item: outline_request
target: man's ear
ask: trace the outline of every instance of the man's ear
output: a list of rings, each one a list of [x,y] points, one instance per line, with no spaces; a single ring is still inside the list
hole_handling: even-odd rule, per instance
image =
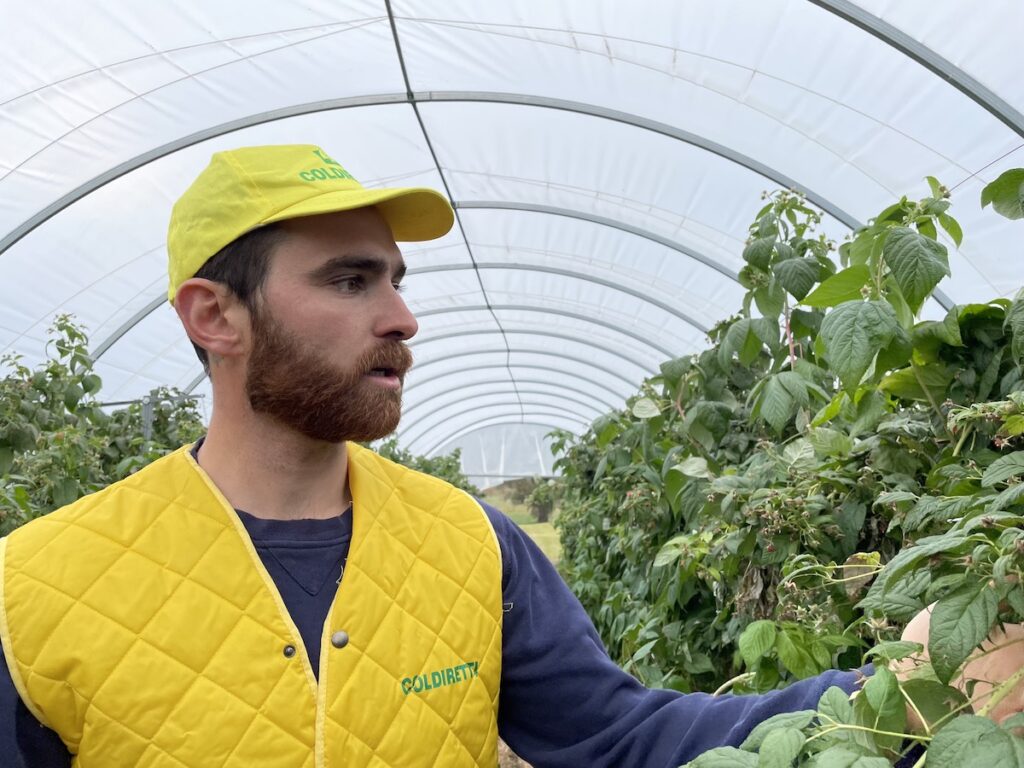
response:
[[[208,352],[211,357],[231,358],[244,355],[248,348],[250,328],[248,311],[228,287],[221,283],[201,278],[190,278],[181,284],[175,297],[174,307],[190,339]]]

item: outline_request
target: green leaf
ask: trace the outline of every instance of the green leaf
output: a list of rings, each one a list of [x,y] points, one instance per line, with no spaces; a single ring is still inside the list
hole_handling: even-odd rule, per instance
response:
[[[797,401],[781,379],[782,374],[777,374],[768,378],[760,391],[755,413],[765,420],[779,435],[795,414],[798,406]],[[792,372],[784,372],[795,376]],[[804,395],[806,399],[806,389]]]
[[[968,657],[988,635],[998,614],[998,595],[985,582],[966,584],[940,600],[932,611],[929,636],[929,654],[936,676],[940,682],[947,683]]]
[[[649,398],[642,398],[635,402],[631,410],[632,413],[636,418],[645,420],[660,416],[661,410],[656,402]]]
[[[933,555],[960,549],[968,542],[969,537],[963,533],[954,531],[943,535],[923,538],[915,545],[901,550],[889,562],[882,573],[872,586],[867,598],[878,598],[888,590],[902,584],[903,589],[907,590],[910,585],[903,583],[903,578],[920,563]],[[914,576],[920,574],[923,579],[929,576],[926,570],[914,571]],[[919,591],[912,591],[907,594],[919,594]]]
[[[920,308],[924,301],[943,278],[950,274],[946,249],[942,244],[907,227],[895,227],[890,230],[885,240],[883,255],[904,297],[914,312]]]
[[[12,447],[7,445],[0,445],[0,477],[7,475],[13,465],[14,455],[14,451]]]
[[[936,332],[938,337],[946,343],[952,346],[960,347],[964,346],[960,329],[959,320],[959,305],[953,305],[948,311]]]
[[[99,376],[95,374],[88,374],[82,378],[82,387],[85,393],[90,394],[94,394],[99,391],[102,385],[102,382]]]
[[[692,761],[686,764],[683,768],[758,768],[759,759],[756,754],[731,747],[720,747],[705,752]]]
[[[859,401],[857,402],[852,423],[848,426],[848,431],[851,437],[856,437],[877,429],[881,420],[889,413],[886,403],[886,399],[882,393],[876,390],[858,390]]]
[[[963,233],[958,221],[946,213],[940,213],[937,217],[940,224],[954,242],[958,248],[962,245]]]
[[[790,324],[791,330],[796,338],[816,336],[820,328],[821,322],[823,315],[821,311],[814,310],[810,311],[799,309],[793,309],[790,314]]]
[[[930,727],[942,720],[950,713],[958,710],[966,702],[966,698],[962,692],[954,688],[942,684],[935,680],[920,678],[913,678],[901,684],[903,691],[913,702]]]
[[[902,733],[906,726],[906,705],[900,691],[896,676],[884,665],[876,669],[863,686],[863,694],[876,716],[873,727],[881,731],[888,731],[892,733]],[[877,734],[876,741],[884,748],[898,750],[901,739],[897,737],[883,737]]]
[[[693,366],[692,359],[688,356],[684,356],[667,361],[661,364],[660,369],[661,374],[668,381],[674,384],[680,380]]]
[[[80,496],[78,483],[72,478],[64,477],[56,480],[53,484],[51,492],[54,505],[57,507],[63,507],[75,501]]]
[[[654,566],[661,567],[675,563],[681,556],[683,551],[683,547],[688,545],[690,541],[690,536],[686,534],[682,534],[669,539],[659,550],[656,555],[653,562]]]
[[[822,324],[819,338],[824,343],[828,359],[844,387],[849,391],[855,390],[878,353],[889,344],[899,329],[895,313],[888,303],[881,301],[850,301],[839,305],[826,316]]]
[[[754,300],[759,310],[764,316],[773,318],[778,316],[783,310],[785,303],[785,292],[782,287],[776,279],[772,278],[768,284],[759,288],[754,291]]]
[[[911,359],[913,351],[913,346],[910,336],[902,326],[898,323],[895,333],[887,345],[880,350],[876,360],[875,370],[878,374],[904,367]]]
[[[751,319],[747,318],[741,318],[728,326],[721,338],[718,348],[718,363],[724,369],[729,369],[733,354],[739,352],[743,357],[743,350],[752,334],[750,330]]]
[[[997,458],[985,471],[982,476],[982,487],[992,487],[1013,477],[1024,475],[1024,451],[1017,451]]]
[[[825,427],[819,427],[810,430],[807,434],[807,438],[813,446],[816,453],[822,457],[837,456],[844,457],[849,455],[853,448],[853,441],[846,433]]]
[[[780,331],[777,319],[769,317],[754,319],[750,321],[750,329],[756,338],[762,343],[771,348],[775,347],[779,344]]]
[[[955,370],[950,366],[936,363],[922,366],[911,366],[887,375],[878,385],[881,390],[893,396],[906,400],[925,402],[941,402],[946,399],[946,393],[955,376]]]
[[[760,761],[759,768],[790,768],[806,742],[806,736],[799,730],[790,726],[771,731],[765,738],[759,750]]]
[[[65,389],[64,396],[64,402],[69,411],[73,412],[84,395],[84,392],[82,387],[76,384],[71,384]]]
[[[664,491],[673,512],[678,512],[680,508],[681,495],[688,483],[687,477],[678,472],[669,471],[666,475],[664,481]]]
[[[595,421],[593,427],[596,436],[596,440],[598,447],[604,448],[612,442],[621,432],[621,427],[619,423],[608,414]]]
[[[658,638],[655,639],[648,642],[643,645],[632,655],[631,659],[635,662],[645,658],[649,655],[651,651],[658,642]]]
[[[798,632],[790,632],[787,628],[779,634],[776,640],[776,651],[781,663],[798,678],[802,679],[813,676],[819,672],[818,666],[803,643],[803,639]]]
[[[835,395],[829,403],[819,411],[811,422],[811,427],[818,427],[831,421],[838,416],[849,397],[846,392],[841,391]]]
[[[884,297],[894,309],[900,326],[904,329],[910,329],[914,326],[915,316],[915,311],[911,307],[903,295],[902,291],[892,275],[887,275],[884,281]]]
[[[1024,364],[1024,301],[1019,296],[1013,302],[1006,313],[1003,329],[1008,330],[1012,339],[1011,350],[1014,360],[1019,365]]]
[[[34,449],[40,436],[40,431],[33,423],[24,423],[7,429],[5,437],[7,442],[11,445],[16,452],[24,452]]]
[[[898,640],[899,641],[891,641],[881,642],[866,652],[865,657],[867,659],[877,657],[886,661],[896,661],[922,651],[924,647],[919,643],[915,642]]]
[[[774,236],[756,238],[744,249],[742,257],[746,262],[760,269],[767,271],[771,260],[775,238]]]
[[[924,237],[933,241],[937,239],[937,230],[935,225],[930,218],[920,218],[915,221],[916,230]],[[939,211],[944,210],[943,205],[948,207],[948,203],[943,200],[938,203],[934,203],[927,208],[926,212],[934,214]],[[936,210],[927,210],[934,207]]]
[[[753,728],[751,732],[739,747],[744,750],[759,750],[768,735],[773,731],[780,728],[792,728],[800,730],[807,727],[816,716],[815,710],[800,710],[789,712],[784,712],[773,716],[763,721]]]
[[[672,468],[685,476],[695,478],[711,478],[712,474],[709,469],[707,460],[702,457],[693,456],[686,459]]]
[[[759,237],[764,238],[775,238],[777,231],[777,217],[773,214],[769,213],[758,218],[757,224]]]
[[[821,308],[836,306],[842,303],[862,298],[862,290],[869,281],[871,276],[869,268],[864,265],[856,265],[848,268],[824,280],[816,289],[803,299],[802,304],[808,306]]]
[[[885,758],[863,754],[845,746],[840,745],[830,747],[817,755],[807,764],[808,768],[891,768],[892,764]]]
[[[877,496],[873,505],[893,504],[906,501],[917,501],[918,497],[915,493],[907,491],[892,491],[885,492]]]
[[[774,265],[772,269],[782,287],[798,300],[804,299],[818,280],[821,273],[821,266],[815,258],[803,257],[782,261]]]
[[[929,186],[933,198],[940,199],[943,197],[942,186],[936,177],[932,176],[926,176],[925,178]]]
[[[1012,437],[1018,436],[1024,433],[1024,415],[1016,414],[1007,418],[999,430],[999,434],[1003,436]]]
[[[818,703],[818,711],[821,716],[834,723],[846,723],[850,721],[852,714],[852,707],[849,700],[849,694],[836,686],[831,686],[822,695]]]
[[[774,245],[774,249],[777,255],[777,260],[779,262],[795,258],[796,254],[793,248],[786,241],[777,241]]]
[[[937,733],[928,748],[928,765],[937,768],[974,768],[981,765],[987,768],[1018,768],[1024,764],[1024,741],[999,728],[993,721],[985,717],[970,715],[956,718]]]
[[[774,622],[766,620],[757,620],[748,625],[741,635],[738,642],[740,654],[748,668],[753,668],[759,659],[766,655],[773,648],[777,635],[777,629]]]
[[[1024,218],[1024,169],[1010,169],[1003,173],[994,181],[984,187],[981,196],[981,203],[982,207],[992,204],[996,212],[1010,219],[1017,219]]]

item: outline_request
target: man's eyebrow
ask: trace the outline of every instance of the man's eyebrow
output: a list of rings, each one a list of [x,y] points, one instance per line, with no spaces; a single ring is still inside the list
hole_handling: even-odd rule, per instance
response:
[[[354,271],[375,275],[381,275],[388,272],[389,266],[388,261],[378,256],[362,255],[346,255],[331,258],[312,271],[309,277],[314,281],[324,281],[336,276],[339,272]],[[403,261],[394,271],[393,279],[400,281],[408,269]]]

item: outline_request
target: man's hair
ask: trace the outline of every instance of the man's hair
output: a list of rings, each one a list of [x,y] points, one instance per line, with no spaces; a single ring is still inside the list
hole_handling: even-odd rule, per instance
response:
[[[225,284],[252,313],[256,312],[256,295],[265,283],[272,250],[285,236],[284,230],[275,224],[270,224],[251,231],[234,240],[215,254],[193,276]],[[208,352],[193,341],[193,346],[208,376],[210,371]]]

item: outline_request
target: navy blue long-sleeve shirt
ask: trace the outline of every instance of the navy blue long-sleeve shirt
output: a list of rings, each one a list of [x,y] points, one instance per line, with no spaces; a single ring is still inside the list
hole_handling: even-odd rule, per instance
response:
[[[761,696],[711,696],[645,688],[610,660],[588,616],[546,557],[514,523],[496,509],[483,505],[497,535],[503,562],[502,672],[499,705],[499,733],[516,752],[538,768],[674,768],[714,746],[738,745],[757,723],[777,713],[814,707],[824,690],[834,684],[850,692],[857,686],[857,673],[831,672]],[[320,634],[342,574],[351,538],[352,514],[326,520],[265,520],[238,512],[305,643],[314,670],[318,669]],[[20,700],[5,664],[0,663],[0,765],[4,768],[68,768],[71,757],[57,735],[38,723]]]

